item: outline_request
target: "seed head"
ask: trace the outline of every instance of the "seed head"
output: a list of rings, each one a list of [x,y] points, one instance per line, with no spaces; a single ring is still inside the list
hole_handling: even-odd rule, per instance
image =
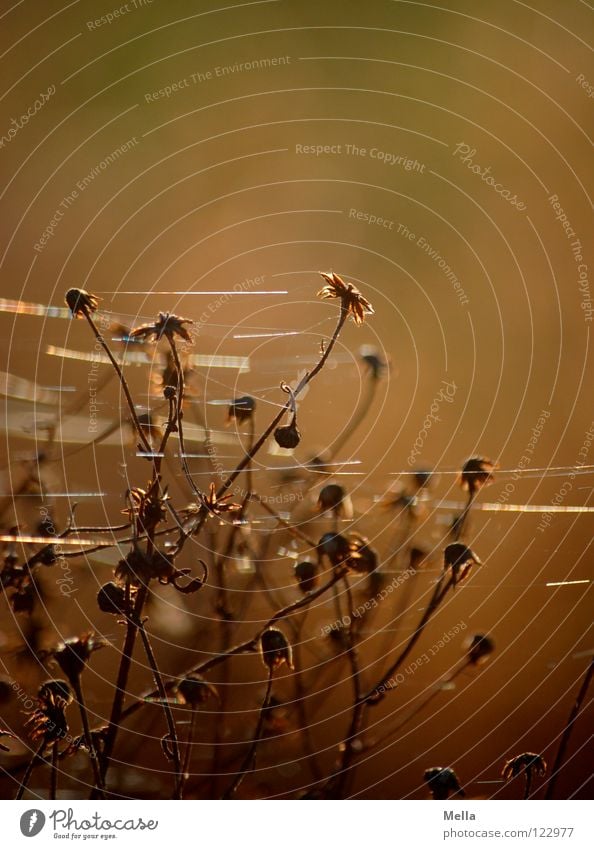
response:
[[[158,318],[155,322],[142,325],[130,331],[129,335],[131,339],[139,341],[159,341],[164,337],[172,341],[177,335],[191,344],[192,338],[188,331],[184,325],[189,324],[194,324],[192,320],[180,317],[174,314],[167,312],[159,312]]]
[[[202,676],[197,673],[192,673],[181,680],[177,686],[176,692],[181,701],[189,705],[194,709],[199,707],[207,702],[211,698],[219,699],[219,695],[216,687],[206,681]]]
[[[466,642],[465,647],[468,659],[472,665],[479,665],[485,663],[488,658],[495,650],[495,643],[488,635],[480,634],[473,634]]]
[[[72,316],[78,318],[96,312],[99,304],[99,298],[83,289],[71,288],[66,292],[65,299],[66,303],[70,310]]]
[[[292,657],[292,651],[291,647],[282,631],[272,627],[265,630],[260,637],[260,652],[261,658],[265,666],[271,671],[278,669],[285,663],[292,671],[294,669]]]
[[[319,568],[316,563],[309,561],[301,561],[295,565],[294,570],[295,576],[298,582],[300,590],[305,594],[314,590],[319,582]]]
[[[327,284],[316,294],[323,299],[339,299],[341,302],[341,308],[351,316],[356,325],[363,325],[366,315],[372,315],[374,311],[370,303],[353,284],[344,282],[341,277],[333,272],[327,273],[319,272]]]

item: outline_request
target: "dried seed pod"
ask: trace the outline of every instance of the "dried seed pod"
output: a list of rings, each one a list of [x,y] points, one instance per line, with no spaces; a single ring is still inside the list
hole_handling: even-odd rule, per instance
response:
[[[219,699],[219,695],[216,688],[197,673],[192,673],[181,680],[177,686],[176,691],[181,700],[195,709],[204,704],[211,698]]]
[[[341,516],[351,512],[350,505],[350,499],[345,489],[341,486],[337,484],[328,484],[321,489],[318,497],[317,506],[320,512],[332,511]]]
[[[285,662],[291,671],[294,669],[292,657],[292,650],[290,645],[282,631],[272,627],[265,630],[261,635],[259,645],[261,658],[265,666],[271,671],[278,670]]]
[[[465,642],[465,648],[469,662],[474,665],[479,665],[485,662],[490,655],[495,651],[495,643],[488,635],[480,634],[474,634]]]
[[[473,456],[464,462],[459,478],[460,484],[464,490],[474,493],[484,486],[493,482],[494,478],[493,472],[497,468],[497,464],[485,457]]]
[[[295,565],[294,572],[300,588],[303,593],[306,594],[314,590],[319,582],[319,568],[316,563],[309,561],[301,561]]]
[[[454,586],[468,576],[473,565],[481,565],[481,561],[471,549],[462,543],[456,542],[448,545],[444,550],[444,570],[451,569]]]
[[[277,427],[274,432],[274,436],[275,440],[280,447],[286,449],[293,449],[297,447],[301,439],[301,435],[296,424],[296,417],[295,415],[289,425]]]

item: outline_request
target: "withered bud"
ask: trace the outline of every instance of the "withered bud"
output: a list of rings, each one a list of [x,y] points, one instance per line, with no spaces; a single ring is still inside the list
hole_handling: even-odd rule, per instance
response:
[[[265,666],[271,671],[278,670],[285,662],[291,671],[294,669],[292,656],[292,651],[291,647],[282,631],[272,627],[265,630],[260,637],[260,646],[259,644],[261,658]]]
[[[469,662],[474,665],[479,665],[485,663],[487,659],[495,650],[495,643],[488,635],[480,634],[474,634],[465,642],[465,648]]]
[[[163,390],[163,395],[166,400],[171,400],[175,398],[177,393],[175,386],[170,385],[166,385]]]
[[[463,489],[473,493],[494,480],[493,472],[497,468],[497,464],[485,457],[473,456],[464,462],[459,478],[460,484]]]
[[[301,435],[296,423],[296,418],[294,415],[291,422],[289,425],[277,427],[274,432],[274,436],[275,440],[280,447],[286,449],[293,449],[297,447],[301,439]]]
[[[295,565],[294,570],[295,576],[298,582],[300,590],[305,594],[314,590],[319,582],[319,569],[316,563],[309,561],[301,561]]]
[[[219,695],[216,688],[197,673],[192,673],[181,680],[176,689],[178,694],[183,702],[189,705],[194,709],[204,704],[211,698],[219,699]]]
[[[434,800],[444,800],[449,798],[451,794],[458,795],[464,798],[465,794],[461,787],[457,776],[454,770],[448,767],[433,767],[424,772],[424,779],[427,784]]]
[[[322,511],[331,510],[338,511],[342,505],[343,501],[346,497],[346,490],[341,486],[337,484],[328,484],[320,490],[318,498],[318,508]]]
[[[470,570],[473,565],[481,565],[481,562],[477,555],[468,547],[462,543],[456,542],[448,545],[444,550],[444,570],[451,569],[455,587],[458,581],[463,579],[468,575]]]

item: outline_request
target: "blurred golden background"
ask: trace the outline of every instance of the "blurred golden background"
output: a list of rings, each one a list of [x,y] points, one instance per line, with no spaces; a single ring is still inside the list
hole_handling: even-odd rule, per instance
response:
[[[1,5],[1,203],[0,338],[3,378],[2,533],[19,523],[31,533],[40,504],[51,504],[60,529],[74,501],[80,523],[120,522],[125,488],[145,484],[148,473],[125,424],[105,444],[68,453],[93,438],[87,404],[65,427],[57,456],[45,466],[42,496],[13,498],[23,466],[44,447],[44,423],[56,408],[33,401],[32,388],[16,391],[10,375],[32,381],[64,407],[87,388],[90,364],[56,351],[92,352],[94,344],[86,322],[17,312],[8,300],[62,308],[65,289],[78,286],[101,296],[101,309],[128,328],[169,309],[198,323],[193,354],[249,358],[249,368],[196,366],[188,424],[208,420],[223,469],[232,469],[242,452],[233,428],[224,430],[226,406],[210,404],[250,393],[257,401],[257,431],[286,399],[278,389],[281,379],[295,385],[335,326],[336,305],[316,301],[320,270],[332,270],[359,286],[376,310],[361,329],[348,322],[330,362],[298,405],[302,441],[293,459],[264,449],[258,456],[255,486],[263,497],[280,498],[278,467],[306,461],[339,437],[367,389],[359,349],[375,345],[389,364],[364,423],[341,449],[342,472],[354,506],[356,526],[387,557],[406,520],[380,511],[376,501],[394,482],[409,490],[412,466],[438,470],[414,520],[414,542],[430,554],[407,609],[395,625],[396,601],[388,601],[362,629],[362,670],[371,681],[382,669],[382,655],[414,628],[461,495],[455,474],[467,456],[484,453],[501,467],[480,502],[541,506],[541,512],[475,511],[470,542],[485,564],[441,609],[423,639],[425,650],[457,624],[493,635],[498,650],[487,668],[442,693],[401,740],[361,758],[351,794],[367,798],[426,798],[421,774],[430,765],[452,765],[473,797],[516,797],[515,788],[499,782],[502,760],[523,751],[541,752],[550,762],[592,650],[591,511],[545,513],[547,506],[589,508],[592,488],[593,463],[591,367],[592,100],[591,11],[584,2],[387,2],[266,0],[221,6],[211,2],[24,2]],[[115,559],[104,556],[72,561],[73,591],[65,595],[48,569],[42,576],[47,607],[35,613],[35,639],[42,647],[94,627],[114,644],[94,657],[86,684],[97,722],[107,714],[123,629],[94,608],[96,589],[109,578]],[[330,772],[350,717],[350,665],[319,631],[334,615],[330,597],[304,622],[300,658],[312,699],[312,738],[322,772]],[[215,646],[220,633],[212,585],[181,609],[168,588],[149,612],[158,657],[172,676]],[[238,556],[229,566],[232,642],[250,635],[271,610],[256,574],[286,603],[298,597],[288,536],[277,534],[266,562],[247,564]],[[277,681],[284,736],[263,743],[246,796],[296,795],[312,783],[288,674]],[[228,773],[254,727],[265,679],[257,657],[230,661],[223,762]],[[121,735],[122,794],[163,795],[158,709],[150,707],[147,722]],[[379,737],[394,716],[438,685],[461,653],[460,633],[373,712],[367,740]],[[592,797],[591,704],[576,724],[557,792],[562,797]],[[40,672],[20,646],[30,627],[3,602],[0,623],[5,679],[35,693]],[[126,367],[134,397],[146,410],[157,405],[151,379],[161,366],[147,345],[148,366]],[[316,486],[295,504],[277,502],[317,539],[329,524],[315,515]],[[193,772],[209,775],[217,716],[206,712]],[[114,379],[99,396],[99,427],[128,415]],[[8,727],[21,728],[23,707],[13,697],[1,710]],[[445,385],[454,387],[427,429],[424,422]],[[200,487],[210,482],[207,460],[190,461]],[[140,661],[130,683],[137,694],[151,681]],[[172,464],[170,493],[184,504],[183,480]],[[223,784],[196,778],[197,797]],[[14,796],[14,779],[1,780],[2,796]],[[140,733],[145,772],[134,768]],[[63,792],[85,796],[82,778]],[[244,621],[237,621],[246,589],[250,594]],[[23,754],[16,750],[3,760],[9,769]]]

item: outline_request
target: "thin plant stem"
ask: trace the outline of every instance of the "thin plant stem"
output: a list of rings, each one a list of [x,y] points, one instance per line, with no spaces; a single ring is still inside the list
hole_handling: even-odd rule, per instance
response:
[[[463,531],[465,531],[470,511],[474,500],[476,496],[477,490],[469,483],[467,501],[462,513],[455,522],[454,538],[456,542],[462,537]]]
[[[314,591],[281,609],[268,619],[264,626],[260,628],[255,636],[226,650],[213,655],[207,660],[200,663],[181,673],[178,677],[186,677],[193,674],[202,674],[233,656],[256,651],[261,634],[278,621],[308,605],[332,588],[342,578],[342,571],[336,570],[329,581]],[[140,698],[121,713],[121,720],[127,718],[145,705],[147,699],[158,697],[158,692],[151,691]],[[165,683],[166,690],[171,690],[175,685],[175,681]]]
[[[452,575],[443,587],[443,574],[436,586],[419,624],[403,649],[376,685],[373,686],[367,694],[363,694],[360,699],[354,706],[352,720],[346,737],[343,743],[343,753],[340,766],[328,783],[329,788],[339,796],[347,780],[350,768],[356,753],[352,744],[361,732],[363,727],[366,706],[374,704],[370,700],[390,687],[390,681],[419,640],[429,620],[453,584]]]
[[[42,754],[46,744],[45,740],[42,740],[29,762],[25,771],[15,798],[15,801],[21,800],[28,785],[33,770],[39,760],[42,760]]]
[[[330,446],[325,450],[329,458],[334,457],[343,445],[347,442],[363,421],[368,413],[376,393],[378,382],[378,378],[373,376],[371,372],[368,378],[366,390],[361,399],[347,425]]]
[[[552,799],[565,754],[573,728],[587,694],[590,685],[594,676],[594,656],[593,656],[582,682],[581,686],[566,723],[552,767],[544,798],[548,800]]]
[[[58,757],[59,755],[58,742],[57,740],[52,743],[51,771],[50,776],[50,783],[49,800],[56,800],[57,796],[58,778]]]
[[[232,784],[224,794],[222,799],[228,799],[232,798],[239,788],[247,773],[254,768],[258,745],[261,738],[265,712],[269,708],[273,678],[273,667],[269,665],[267,685],[264,699],[261,706],[257,726],[250,747]]]
[[[192,706],[190,719],[190,723],[184,756],[179,787],[179,798],[183,800],[183,795],[185,784],[189,776],[189,770],[191,759],[194,731],[195,729],[197,710]]]
[[[318,362],[311,371],[306,373],[292,393],[292,397],[288,399],[274,418],[238,464],[233,472],[224,481],[217,492],[217,497],[221,498],[228,490],[237,478],[260,450],[284,416],[291,408],[293,401],[320,371],[324,366],[338,338],[340,332],[349,314],[348,308],[341,304],[340,312],[337,324],[329,343],[324,349]],[[194,529],[194,534],[199,531],[206,518],[207,512],[204,507],[201,518]]]
[[[127,627],[116,684],[113,704],[101,759],[101,777],[104,784],[106,775],[119,728],[121,724],[124,699],[125,699],[127,682],[132,662],[132,655],[138,626],[149,589],[145,586],[140,586],[137,593],[133,614],[127,619]]]
[[[174,786],[174,798],[181,799],[181,783],[182,771],[181,766],[179,744],[176,727],[170,705],[167,699],[167,695],[151,644],[143,622],[138,622],[138,628],[145,651],[157,688],[162,704],[168,728],[170,742],[175,775]]]
[[[93,740],[90,728],[89,720],[80,676],[77,676],[72,679],[72,684],[79,707],[85,741],[89,752],[96,785],[102,796],[103,796],[104,787],[96,749]]]
[[[82,311],[94,334],[96,339],[104,350],[116,372],[125,395],[132,418],[133,423],[144,449],[151,454],[151,447],[143,431],[138,418],[135,407],[128,385],[121,368],[117,361],[96,325],[88,308],[84,307]]]

